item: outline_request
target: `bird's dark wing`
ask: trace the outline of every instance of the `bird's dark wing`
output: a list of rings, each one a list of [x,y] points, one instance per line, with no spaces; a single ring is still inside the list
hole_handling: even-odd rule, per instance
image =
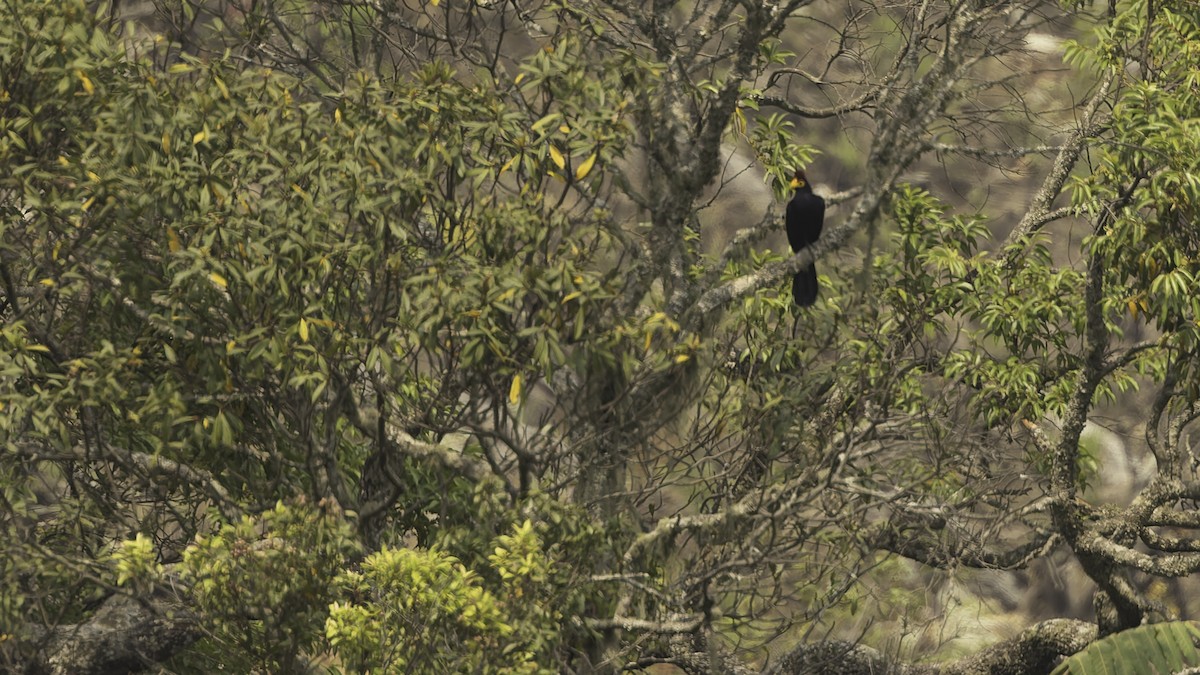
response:
[[[818,240],[822,229],[825,207],[824,199],[814,194],[810,191],[798,191],[788,204],[785,218],[785,222],[789,243],[795,253]]]
[[[824,199],[814,194],[809,187],[800,187],[787,205],[785,222],[789,243],[793,251],[797,252],[816,242],[822,230],[825,207]],[[811,263],[793,277],[793,296],[796,306],[807,307],[814,304],[819,294],[819,285],[815,265]]]
[[[813,224],[809,232],[810,236],[808,242],[810,244],[816,243],[822,232],[825,209],[825,200],[821,197],[813,195],[814,201],[813,214]]]

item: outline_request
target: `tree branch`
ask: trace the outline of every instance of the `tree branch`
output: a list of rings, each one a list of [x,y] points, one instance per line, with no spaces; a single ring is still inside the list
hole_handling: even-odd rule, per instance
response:
[[[1085,109],[1080,123],[1060,150],[1050,171],[1035,195],[1026,214],[1005,240],[1004,246],[1017,242],[1053,219],[1048,217],[1061,211],[1052,211],[1051,206],[1062,190],[1088,140],[1098,134],[1102,123],[1099,117],[1099,109],[1108,99],[1108,95],[1115,80],[1115,72],[1109,72],[1103,78]],[[1010,256],[1009,265],[1016,260]]]
[[[1098,629],[1095,624],[1071,619],[1051,619],[1032,626],[1011,639],[1002,641],[971,656],[945,665],[917,665],[896,663],[872,648],[841,641],[826,641],[799,645],[772,666],[764,671],[763,675],[807,675],[811,673],[836,673],[840,675],[873,675],[884,672],[899,675],[1022,675],[1029,673],[1049,672],[1061,659],[1079,652],[1098,637]]]

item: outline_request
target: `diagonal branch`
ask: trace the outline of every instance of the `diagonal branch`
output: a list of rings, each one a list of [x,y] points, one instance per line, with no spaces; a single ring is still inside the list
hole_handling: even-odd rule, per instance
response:
[[[1080,123],[1060,150],[1051,169],[1033,198],[1029,210],[1008,236],[1002,247],[1019,241],[1057,217],[1069,215],[1074,211],[1064,209],[1052,210],[1053,203],[1061,193],[1065,184],[1089,139],[1099,134],[1106,119],[1100,113],[1101,105],[1108,101],[1108,95],[1115,81],[1115,72],[1109,72],[1103,78],[1084,110]],[[1016,258],[1010,258],[1009,265],[1013,264]]]

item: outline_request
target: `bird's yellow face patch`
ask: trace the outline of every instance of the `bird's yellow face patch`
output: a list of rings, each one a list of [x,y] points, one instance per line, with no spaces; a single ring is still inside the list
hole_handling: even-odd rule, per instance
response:
[[[792,178],[789,184],[792,189],[801,188],[799,187],[804,187],[806,183],[802,180],[798,178]]]

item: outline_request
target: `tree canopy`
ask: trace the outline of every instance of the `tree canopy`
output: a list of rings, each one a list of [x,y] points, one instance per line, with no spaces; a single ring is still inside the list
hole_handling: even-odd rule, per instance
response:
[[[342,0],[1,1],[0,53],[0,665],[19,672],[545,672],[1042,672],[1113,632],[1195,616],[1178,591],[1200,567],[1196,421],[1200,414],[1200,8],[1188,0],[1052,1],[695,0],[691,3]],[[921,582],[1024,570],[1047,564],[1079,567],[1095,609],[1033,619],[965,652],[921,626],[953,610],[921,595]],[[804,167],[830,206],[822,239],[793,255],[786,249],[781,213],[792,173]],[[789,280],[821,258],[821,299],[809,309],[793,308]],[[1126,464],[1146,467],[1123,495],[1097,487]],[[1106,425],[1127,436],[1118,454],[1102,452],[1088,432]],[[1110,645],[1196,633],[1186,623]]]

